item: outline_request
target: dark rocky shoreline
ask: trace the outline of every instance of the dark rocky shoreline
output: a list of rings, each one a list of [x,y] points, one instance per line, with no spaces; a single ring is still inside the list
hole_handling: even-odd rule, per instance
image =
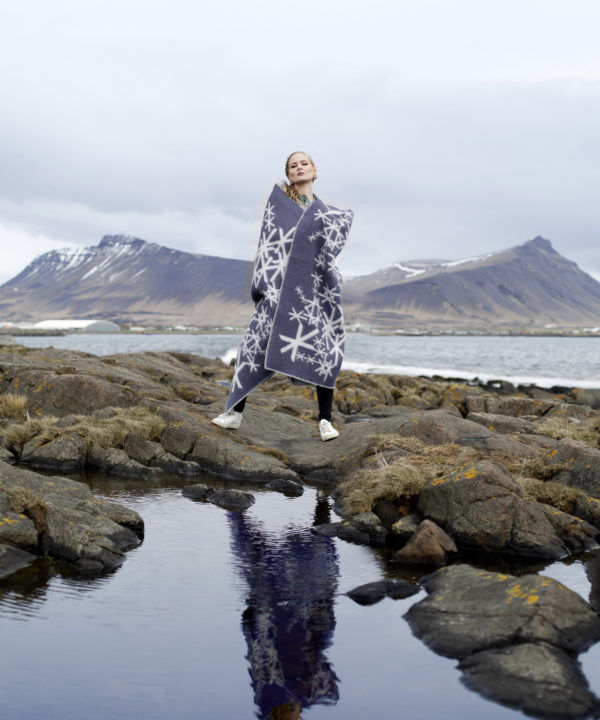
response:
[[[468,566],[472,554],[530,566],[593,551],[600,536],[600,391],[563,388],[514,387],[500,380],[485,385],[448,380],[341,372],[336,389],[334,423],[342,433],[336,441],[322,444],[318,436],[313,389],[290,385],[285,378],[274,377],[251,396],[239,431],[222,430],[210,422],[223,406],[233,369],[221,362],[182,353],[144,353],[98,357],[80,352],[10,346],[0,349],[0,578],[12,575],[42,555],[66,562],[84,574],[114,570],[143,536],[143,519],[124,507],[95,498],[84,484],[32,472],[36,467],[60,473],[92,469],[159,482],[168,472],[190,477],[185,495],[241,512],[253,502],[248,492],[215,490],[193,479],[207,472],[292,495],[301,493],[304,482],[320,485],[333,493],[340,522],[314,528],[318,532],[386,549],[396,567],[422,573],[440,568],[422,582],[430,597],[415,604],[408,617],[415,632],[437,652],[448,654],[440,644],[439,618],[457,628],[454,644],[474,630],[462,630],[451,618],[454,612],[464,620],[468,609],[440,605],[436,613],[426,612],[441,591],[446,599],[459,590],[477,599],[477,616],[496,617],[498,597],[504,597],[503,623],[516,622],[519,628],[560,622],[556,592],[577,605],[584,620],[574,622],[583,639],[573,647],[540,631],[523,637],[511,631],[458,655],[471,688],[541,717],[589,717],[599,707],[577,665],[576,654],[600,638],[597,614],[588,604],[559,584],[537,574],[527,595],[506,595],[506,587],[523,589],[524,579],[485,571],[485,592],[481,589],[482,575]],[[527,662],[552,664],[552,678],[522,670]],[[549,700],[564,693],[571,687],[563,704]],[[542,614],[529,617],[530,604]],[[380,597],[394,592],[386,586]],[[480,605],[488,592],[489,605]]]

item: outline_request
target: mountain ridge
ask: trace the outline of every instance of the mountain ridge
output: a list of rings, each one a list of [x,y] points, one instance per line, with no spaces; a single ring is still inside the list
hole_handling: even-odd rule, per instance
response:
[[[96,246],[53,250],[41,255],[0,288],[0,321],[35,321],[52,318],[106,318],[122,324],[219,326],[224,325],[245,326],[253,310],[249,293],[252,262],[186,252],[127,235],[105,235]],[[343,287],[344,312],[347,323],[388,328],[433,328],[480,329],[553,325],[567,328],[600,323],[600,283],[555,250],[549,240],[538,236],[522,244],[490,253],[457,260],[421,260],[401,261],[366,275],[345,280]]]

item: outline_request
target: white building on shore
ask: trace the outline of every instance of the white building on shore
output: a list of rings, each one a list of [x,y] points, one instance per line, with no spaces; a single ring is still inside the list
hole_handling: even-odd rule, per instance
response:
[[[104,320],[89,320],[67,319],[49,319],[34,324],[29,327],[45,330],[54,330],[73,331],[93,333],[108,332],[119,332],[121,329],[119,325],[110,321]]]

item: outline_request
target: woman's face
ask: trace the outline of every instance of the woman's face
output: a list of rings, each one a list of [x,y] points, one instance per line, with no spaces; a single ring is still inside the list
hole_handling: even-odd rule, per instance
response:
[[[291,156],[288,166],[288,179],[292,185],[301,182],[305,182],[308,180],[314,180],[316,176],[316,168],[311,162],[306,154],[298,152]]]

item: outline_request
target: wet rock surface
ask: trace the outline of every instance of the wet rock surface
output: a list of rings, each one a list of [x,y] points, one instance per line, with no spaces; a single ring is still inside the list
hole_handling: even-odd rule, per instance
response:
[[[380,601],[385,597],[389,597],[393,599],[403,599],[411,596],[417,594],[420,590],[417,586],[401,579],[390,578],[365,584],[357,587],[351,590],[346,593],[350,598],[359,604],[364,605],[370,605]]]
[[[125,552],[139,545],[143,536],[143,520],[137,513],[121,505],[95,498],[86,485],[62,477],[45,477],[31,471],[0,463],[0,543],[20,552],[16,553],[5,550],[0,559],[0,572],[7,575],[31,562],[36,555],[45,555],[67,562],[77,570],[87,573],[102,573],[119,567],[125,559]]]
[[[584,528],[581,521],[575,518],[565,523],[564,514],[548,512],[542,504],[523,500],[521,487],[500,464],[482,461],[428,482],[419,497],[418,508],[422,515],[434,521],[451,534],[459,546],[481,549],[488,552],[501,553],[527,558],[556,559],[569,554],[571,548],[584,549],[594,545],[594,528]]]
[[[538,575],[514,576],[474,569],[465,564],[442,569],[424,579],[423,584],[429,594],[427,598],[413,605],[406,615],[414,634],[439,654],[460,659],[460,668],[464,673],[469,686],[487,696],[504,703],[522,708],[535,715],[566,718],[586,717],[598,707],[598,700],[591,692],[576,660],[578,654],[600,639],[600,618],[581,597],[553,579]]]
[[[484,649],[512,645],[523,642],[545,642],[572,653],[581,652],[600,639],[600,619],[580,596],[557,581],[540,575],[527,575],[519,577],[475,569],[467,565],[455,565],[440,570],[424,578],[423,585],[430,596],[411,607],[406,615],[415,634],[439,654],[460,659]],[[486,623],[481,622],[482,608],[485,608]]]
[[[449,557],[458,554],[458,549],[453,539],[437,525],[430,520],[423,520],[405,546],[394,556],[393,563],[406,566],[441,566],[445,565]]]
[[[600,498],[600,450],[591,447],[575,440],[562,439],[546,457],[547,464],[556,470],[553,479],[558,482],[580,489],[592,497]]]
[[[198,484],[184,487],[181,492],[184,496],[196,501],[205,501],[221,507],[228,510],[242,512],[250,507],[254,504],[255,500],[254,496],[250,493],[236,489],[222,488],[216,489],[204,484]]]

